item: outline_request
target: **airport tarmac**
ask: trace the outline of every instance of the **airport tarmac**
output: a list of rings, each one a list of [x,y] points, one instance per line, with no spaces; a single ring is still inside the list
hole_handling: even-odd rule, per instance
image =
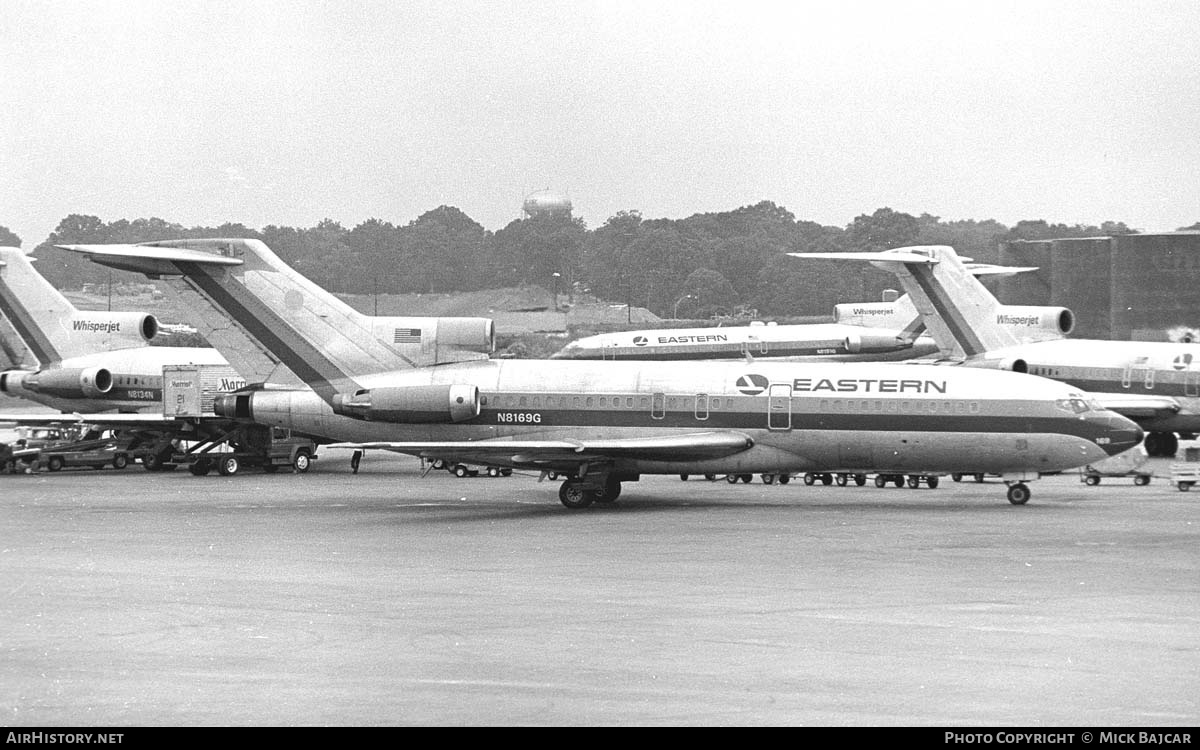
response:
[[[1119,478],[1086,488],[1073,473],[1036,482],[1028,506],[1010,506],[1001,483],[944,482],[936,489],[740,484],[652,476],[628,485],[616,505],[571,512],[558,503],[555,483],[538,484],[534,476],[458,479],[443,471],[420,477],[417,459],[370,452],[353,476],[347,452],[326,450],[308,475],[246,473],[228,477],[108,469],[0,476],[0,706],[7,726],[589,725],[1054,726],[1196,726],[1200,718],[1200,491],[1180,492],[1159,477],[1143,488]]]

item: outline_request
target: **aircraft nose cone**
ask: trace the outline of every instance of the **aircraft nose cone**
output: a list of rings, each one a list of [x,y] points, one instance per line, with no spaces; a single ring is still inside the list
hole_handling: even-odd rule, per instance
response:
[[[1107,443],[1103,443],[1102,447],[1110,456],[1119,454],[1140,444],[1144,436],[1144,432],[1137,424],[1126,418],[1112,413],[1107,420],[1106,431]]]

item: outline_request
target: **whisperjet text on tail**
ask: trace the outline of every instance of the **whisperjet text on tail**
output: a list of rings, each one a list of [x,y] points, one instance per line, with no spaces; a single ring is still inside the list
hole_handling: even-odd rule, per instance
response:
[[[305,389],[251,391],[219,397],[218,413],[341,440],[359,447],[472,463],[550,471],[569,476],[558,495],[568,508],[615,500],[623,483],[645,474],[764,473],[823,470],[947,473],[968,466],[1005,477],[1014,504],[1029,500],[1027,481],[1042,472],[1065,470],[1123,451],[1140,441],[1141,431],[1130,421],[1099,408],[1072,388],[1038,377],[921,365],[756,363],[698,362],[684,369],[667,362],[591,362],[475,359],[431,366],[395,367],[376,338],[359,334],[373,324],[294,271],[258,240],[175,240],[131,246],[65,246],[104,264],[145,273],[217,306],[246,334],[308,384]]]
[[[162,367],[174,364],[226,365],[219,352],[210,348],[161,347],[148,345],[160,330],[154,315],[137,312],[84,311],[76,308],[33,268],[32,260],[18,248],[0,247],[0,315],[4,317],[5,350],[18,360],[17,366],[0,372],[0,392],[39,403],[63,412],[92,413],[109,411],[162,413]],[[231,369],[228,385],[232,391],[246,384]]]
[[[1101,404],[1136,421],[1147,433],[1145,450],[1152,456],[1173,456],[1178,449],[1178,433],[1190,438],[1200,432],[1200,344],[1069,339],[1023,342],[999,321],[1006,309],[966,269],[953,249],[945,246],[920,246],[870,253],[792,254],[797,257],[864,261],[895,273],[945,354],[967,366],[1008,370],[1050,377],[1091,393]]]

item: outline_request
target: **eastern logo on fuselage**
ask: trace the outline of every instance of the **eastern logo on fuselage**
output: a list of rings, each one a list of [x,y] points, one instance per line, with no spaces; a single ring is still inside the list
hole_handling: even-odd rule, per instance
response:
[[[739,377],[736,382],[736,386],[741,393],[752,396],[762,393],[767,387],[769,382],[766,377],[758,374],[749,374]]]
[[[1180,370],[1188,369],[1193,360],[1193,355],[1189,353],[1185,353],[1177,356],[1173,361],[1173,369]]]
[[[646,346],[648,343],[648,339],[644,336],[634,336],[633,342],[635,346]]]

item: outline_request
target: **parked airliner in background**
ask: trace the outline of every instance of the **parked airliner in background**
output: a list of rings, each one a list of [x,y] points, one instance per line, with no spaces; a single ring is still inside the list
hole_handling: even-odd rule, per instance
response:
[[[581,338],[569,343],[553,355],[552,359],[617,360],[670,360],[763,358],[820,361],[880,361],[910,359],[937,353],[937,345],[930,336],[921,337],[900,327],[893,330],[834,324],[804,324],[778,325],[756,324],[721,327],[644,330],[598,334]],[[920,325],[919,316],[914,315],[909,321]]]
[[[1200,431],[1200,344],[1069,339],[1023,342],[1004,324],[1005,308],[965,267],[953,249],[946,246],[914,246],[874,253],[792,253],[794,257],[862,261],[895,273],[942,350],[943,356],[966,366],[1007,370],[1049,377],[1091,393],[1103,405],[1135,420],[1147,433],[1145,449],[1152,456],[1173,456],[1178,448],[1177,432],[1190,440]]]
[[[183,310],[205,303],[223,311],[249,340],[301,377],[308,389],[254,390],[218,397],[218,413],[342,440],[355,447],[390,450],[435,459],[553,472],[569,476],[559,489],[560,502],[574,508],[616,500],[622,484],[646,474],[769,473],[835,469],[917,475],[952,472],[969,465],[1005,478],[1010,502],[1021,505],[1031,497],[1025,481],[1104,458],[1134,446],[1143,436],[1137,426],[1060,383],[1033,376],[919,365],[746,362],[696,362],[685,368],[662,362],[591,362],[483,359],[397,368],[389,340],[378,336],[373,322],[287,266],[261,241],[203,239],[124,245],[63,245],[107,266],[146,273],[180,295]],[[214,319],[210,314],[194,321],[202,334]]]
[[[162,412],[162,375],[165,364],[225,364],[224,358],[213,348],[149,346],[160,329],[155,316],[146,313],[79,310],[33,268],[32,260],[19,248],[0,247],[0,313],[4,317],[5,351],[18,361],[14,367],[0,372],[0,392],[25,399],[68,413],[125,412]],[[246,384],[231,369],[228,390],[234,390]]]
[[[552,359],[624,360],[669,360],[771,358],[798,361],[893,361],[918,359],[937,354],[939,349],[932,337],[921,334],[926,326],[906,295],[894,301],[835,306],[835,323],[797,324],[752,323],[748,325],[637,330],[607,333],[583,337],[565,345]],[[1006,307],[1006,320],[1021,321],[1014,329],[1024,339],[1032,330],[1040,338],[1061,337],[1074,326],[1069,309],[1047,307]],[[968,268],[976,275],[1012,275],[1037,269],[973,263]],[[1025,323],[1032,316],[1038,316],[1038,326],[1032,327]]]

